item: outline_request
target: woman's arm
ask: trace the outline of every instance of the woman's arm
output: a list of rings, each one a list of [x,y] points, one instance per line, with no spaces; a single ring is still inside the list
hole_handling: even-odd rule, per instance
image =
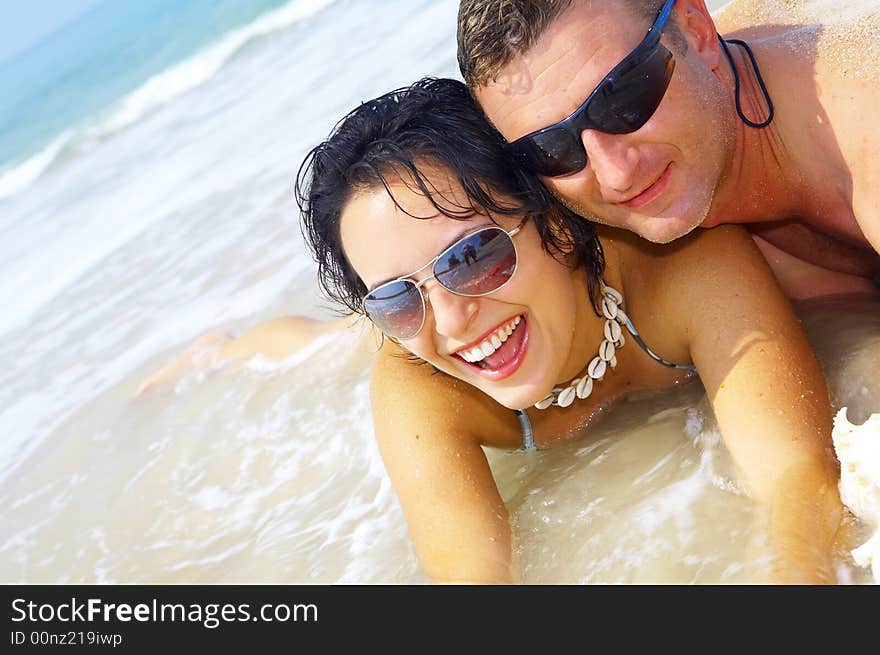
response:
[[[516,422],[513,412],[501,415],[496,404],[460,381],[434,371],[428,364],[419,365],[405,359],[402,349],[386,343],[372,371],[371,390],[376,437],[386,468],[398,495],[421,567],[434,583],[509,583],[513,581],[511,570],[511,539],[507,513],[476,434],[478,425],[480,432],[512,428],[504,419]]]
[[[746,232],[736,227],[727,226],[699,233],[664,262],[662,280],[664,306],[678,326],[678,334],[685,341],[711,401],[724,441],[756,499],[770,509],[769,539],[775,556],[774,581],[782,583],[834,582],[831,558],[832,544],[843,514],[837,486],[838,474],[831,441],[832,417],[828,392],[823,373],[799,323],[761,255]]]

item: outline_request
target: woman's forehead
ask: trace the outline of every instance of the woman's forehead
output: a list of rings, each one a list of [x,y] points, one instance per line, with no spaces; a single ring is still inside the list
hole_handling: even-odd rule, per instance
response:
[[[465,191],[457,175],[444,166],[427,162],[421,162],[416,171],[395,169],[385,176],[386,186],[384,190],[404,211],[418,217],[424,216],[416,211],[420,209],[424,212],[428,208],[429,216],[436,212],[438,207],[444,211],[455,215],[472,206],[472,202]]]
[[[459,236],[492,221],[484,214],[477,214],[461,220],[452,218],[439,211],[432,200],[442,207],[461,213],[464,201],[457,193],[465,193],[460,189],[438,187],[431,198],[399,182],[390,186],[391,194],[382,187],[360,191],[352,196],[343,209],[340,221],[340,234],[344,252],[355,271],[369,287],[378,281],[409,274],[435,257]]]

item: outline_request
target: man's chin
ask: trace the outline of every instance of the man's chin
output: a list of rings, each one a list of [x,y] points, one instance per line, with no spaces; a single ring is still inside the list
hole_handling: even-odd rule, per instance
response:
[[[642,216],[630,218],[621,222],[605,219],[599,215],[575,202],[569,201],[551,189],[559,200],[570,210],[592,222],[617,229],[628,230],[649,241],[659,244],[666,244],[686,235],[699,226],[702,219],[689,221],[685,219]]]
[[[653,217],[647,216],[631,218],[623,229],[627,229],[647,240],[659,244],[667,244],[687,235],[701,225],[705,219],[707,212],[700,212],[698,216],[670,217]]]
[[[698,226],[696,225],[682,227],[662,226],[658,229],[654,224],[641,229],[632,229],[632,231],[647,240],[657,244],[668,244],[688,234]],[[647,219],[656,221],[666,219]]]

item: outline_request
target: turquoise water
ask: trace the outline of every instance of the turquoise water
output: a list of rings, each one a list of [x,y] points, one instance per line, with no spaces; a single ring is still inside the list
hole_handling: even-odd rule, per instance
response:
[[[0,171],[24,161],[44,148],[65,131],[93,123],[116,103],[156,74],[185,59],[227,32],[252,21],[261,14],[285,4],[286,0],[238,0],[232,3],[213,0],[152,0],[148,2],[105,2],[34,47],[0,64]]]

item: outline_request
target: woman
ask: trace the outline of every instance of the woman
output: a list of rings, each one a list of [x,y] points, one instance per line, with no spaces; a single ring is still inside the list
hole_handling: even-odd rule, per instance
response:
[[[530,176],[505,157],[503,142],[483,118],[464,86],[454,80],[427,80],[362,105],[346,117],[327,140],[311,152],[298,178],[297,193],[324,290],[353,311],[364,313],[389,337],[373,370],[372,397],[376,433],[386,467],[398,493],[422,567],[433,580],[443,582],[512,582],[510,527],[482,447],[511,449],[547,447],[588,425],[610,405],[631,391],[669,387],[698,373],[711,400],[725,442],[753,496],[770,509],[769,539],[776,555],[773,579],[778,582],[833,582],[830,550],[841,516],[836,467],[830,450],[831,408],[822,374],[798,323],[762,257],[744,231],[730,227],[704,231],[665,247],[649,244],[629,234],[596,227],[562,207]]]
[[[373,410],[377,439],[397,491],[423,568],[437,582],[506,582],[514,580],[507,516],[481,447],[528,449],[547,447],[578,433],[627,392],[672,386],[698,373],[712,402],[725,441],[755,498],[770,508],[770,539],[777,556],[774,581],[832,582],[830,549],[841,511],[830,444],[831,418],[825,382],[801,329],[760,254],[742,230],[726,227],[698,233],[671,246],[654,246],[629,234],[595,226],[561,207],[534,178],[508,162],[501,142],[458,81],[429,79],[359,106],[308,157],[296,185],[307,237],[314,252],[325,291],[353,312],[366,313],[391,338],[382,349],[373,372]],[[167,381],[189,366],[261,354],[281,360],[316,337],[353,325],[350,318],[326,324],[290,317],[268,322],[238,337],[211,333],[142,385],[142,390]]]

